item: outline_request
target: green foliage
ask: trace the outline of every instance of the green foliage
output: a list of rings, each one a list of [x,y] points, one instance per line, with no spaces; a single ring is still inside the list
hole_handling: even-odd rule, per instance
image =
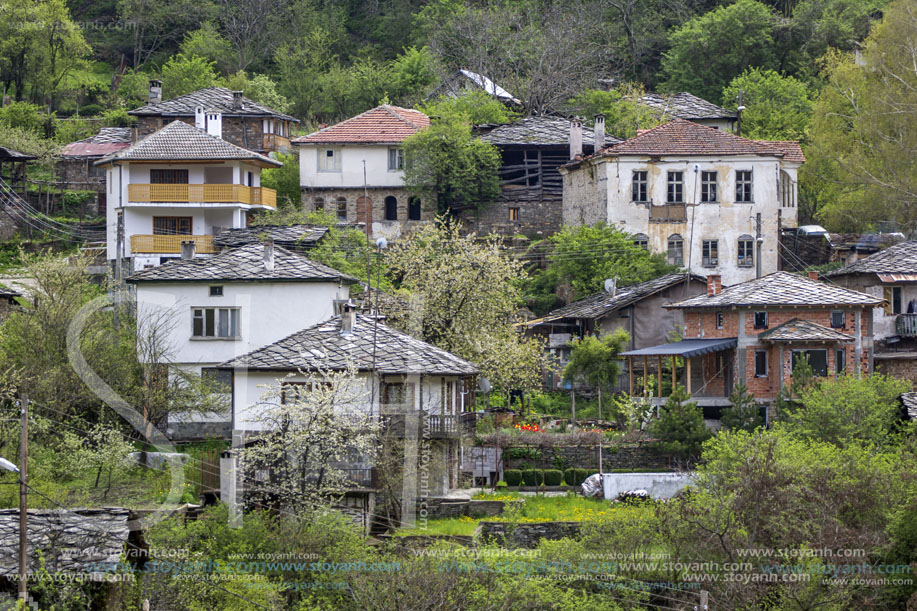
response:
[[[435,61],[428,47],[417,48],[412,46],[407,48],[391,63],[391,72],[395,87],[392,93],[403,104],[410,103],[414,100],[422,97],[437,81],[437,75],[434,69]]]
[[[542,457],[542,453],[540,449],[531,447],[511,447],[506,449],[506,456],[510,459],[526,459],[537,460]]]
[[[129,69],[115,81],[117,88],[115,91],[115,97],[120,104],[127,108],[136,108],[144,105],[148,102],[149,86],[149,82],[154,76],[147,72],[134,69]]]
[[[0,146],[5,146],[17,151],[37,156],[40,163],[49,164],[60,148],[59,144],[53,140],[43,138],[32,132],[17,128],[10,127],[0,124]]]
[[[615,385],[620,371],[620,363],[617,355],[626,350],[631,337],[624,329],[620,328],[602,337],[588,336],[573,341],[569,360],[563,371],[563,376],[565,380],[572,382],[579,380],[587,383],[598,391],[598,404],[599,418],[602,418],[601,401],[601,391]]]
[[[188,57],[199,57],[214,63],[223,73],[228,72],[233,60],[233,51],[231,43],[222,36],[214,23],[210,22],[204,22],[199,29],[186,33],[179,47],[180,53]]]
[[[545,469],[544,472],[544,482],[546,486],[558,486],[562,484],[563,478],[563,471],[556,469]]]
[[[279,168],[269,168],[262,171],[261,176],[261,185],[276,190],[278,197],[278,208],[294,210],[300,207],[302,193],[299,180],[299,155],[293,154],[276,153],[276,158],[284,164]]]
[[[746,107],[741,116],[742,136],[753,139],[778,140],[805,140],[808,126],[811,117],[812,105],[808,88],[805,83],[790,76],[782,75],[772,69],[750,68],[731,81],[722,94],[723,103],[732,108],[736,107],[739,94],[742,93],[742,104]]]
[[[102,113],[103,126],[108,127],[132,127],[136,122],[136,118],[127,114],[127,110],[122,107],[118,107],[106,111]]]
[[[527,301],[536,313],[543,313],[560,305],[558,293],[569,295],[572,288],[571,300],[578,300],[603,290],[605,280],[617,277],[617,287],[638,283],[677,271],[677,267],[668,265],[663,254],[651,254],[635,244],[631,236],[612,225],[598,223],[591,226],[567,226],[549,238],[553,246],[547,269],[535,273],[527,287]]]
[[[627,139],[636,136],[638,130],[649,129],[657,126],[664,120],[657,111],[636,101],[646,93],[641,85],[633,83],[626,83],[610,91],[591,89],[581,92],[569,102],[570,109],[577,114],[586,117],[587,121],[592,122],[594,116],[602,113],[605,117],[605,127],[606,133],[621,139]]]
[[[524,485],[529,486],[539,486],[543,484],[544,472],[537,469],[524,469],[522,472]]]
[[[662,408],[659,418],[650,424],[650,433],[659,440],[658,446],[661,451],[688,460],[693,460],[699,457],[703,442],[710,438],[711,434],[704,423],[702,410],[693,402],[688,401],[689,397],[683,387],[677,385]]]
[[[662,66],[666,79],[663,85],[666,91],[673,92],[688,91],[703,98],[718,103],[724,88],[745,69],[756,67],[771,67],[775,61],[775,38],[776,21],[772,9],[756,0],[739,0],[734,3],[726,5],[694,18],[672,32],[669,38],[670,50],[663,55]]]
[[[0,108],[0,122],[9,127],[21,129],[37,135],[43,135],[45,130],[46,118],[42,117],[39,106],[26,102],[14,102]]]
[[[784,414],[787,429],[805,438],[832,444],[842,447],[857,443],[875,447],[884,447],[897,442],[895,433],[901,423],[900,395],[912,389],[910,381],[896,379],[878,374],[874,374],[861,378],[850,376],[840,376],[836,379],[825,379],[801,391],[796,408],[789,410]]]
[[[760,409],[755,402],[754,395],[748,393],[744,382],[740,381],[735,386],[729,398],[732,406],[723,410],[721,416],[721,423],[723,427],[729,430],[737,429],[751,431],[763,425]]]
[[[55,131],[54,136],[56,141],[62,144],[66,144],[90,137],[97,133],[97,129],[87,121],[79,118],[74,117],[66,120],[57,121],[55,124]]]
[[[517,469],[504,469],[504,478],[508,486],[517,486],[521,485],[523,476],[522,471]]]
[[[448,96],[440,97],[422,104],[419,109],[432,118],[440,119],[447,118],[457,118],[468,122],[472,125],[493,124],[503,124],[511,122],[518,117],[518,114],[482,90],[471,90],[454,97]]]
[[[207,87],[214,86],[217,82],[217,75],[215,71],[215,62],[196,56],[190,56],[180,53],[171,57],[162,67],[163,99],[174,98]]]
[[[258,74],[249,75],[243,70],[227,76],[222,85],[234,91],[242,91],[244,96],[269,107],[276,111],[285,113],[290,110],[291,105],[287,99],[278,92],[277,85],[268,75]],[[289,156],[295,158],[295,154]]]
[[[405,184],[408,190],[428,205],[433,203],[438,213],[448,213],[471,209],[482,209],[495,200],[500,192],[498,172],[501,162],[500,151],[493,145],[472,136],[471,123],[455,115],[446,115],[432,120],[430,127],[409,137],[403,144],[405,159]]]

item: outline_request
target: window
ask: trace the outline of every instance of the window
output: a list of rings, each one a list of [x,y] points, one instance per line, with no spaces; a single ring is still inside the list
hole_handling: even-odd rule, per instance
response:
[[[683,192],[683,172],[677,171],[669,171],[667,174],[667,203],[684,203]]]
[[[199,338],[239,338],[239,308],[192,308],[192,337]]]
[[[702,240],[702,264],[706,267],[715,267],[718,263],[718,240]]]
[[[421,220],[421,202],[420,198],[416,197],[410,197],[408,201],[408,219],[410,220],[417,221]]]
[[[780,194],[780,204],[784,207],[795,207],[795,192],[793,182],[789,174],[782,169],[779,174],[778,185],[778,190]]]
[[[884,307],[886,315],[902,314],[902,287],[898,286],[884,287],[884,298],[887,303]]]
[[[761,312],[754,312],[754,329],[768,329],[768,314],[765,310]]]
[[[668,238],[667,247],[667,260],[669,264],[680,266],[684,264],[683,241],[682,237],[678,234],[673,234]]]
[[[717,171],[703,171],[701,174],[701,202],[717,202]]]
[[[325,205],[324,198],[320,197],[315,197],[313,200],[313,209],[317,211],[324,210]]]
[[[634,171],[632,177],[632,200],[635,202],[648,202],[647,180],[648,172],[646,171]]]
[[[752,170],[736,170],[736,196],[735,201],[748,203],[753,202],[752,193]]]
[[[724,329],[724,312],[715,312],[715,325],[716,329]]]
[[[153,217],[153,235],[192,235],[192,217]]]
[[[830,315],[830,326],[833,328],[843,328],[845,325],[845,311],[832,311]]]
[[[396,197],[392,196],[387,196],[384,200],[384,220],[389,221],[396,221],[398,218],[398,203]]]
[[[201,370],[201,378],[212,388],[214,392],[228,393],[232,391],[233,374],[231,370],[224,370],[211,367],[203,367]]]
[[[310,393],[317,389],[324,388],[330,389],[332,385],[328,382],[316,381],[283,381],[281,385],[280,399],[282,404],[292,403],[292,402],[305,400]]]
[[[648,251],[648,236],[645,234],[637,234],[633,236],[634,244],[638,247]]]
[[[317,151],[318,155],[318,171],[331,172],[341,172],[341,149],[320,149]]]
[[[212,296],[223,296],[223,286],[210,286],[209,289],[209,295]]]
[[[342,221],[347,221],[347,199],[344,197],[338,197],[336,201],[336,212],[337,220]]]
[[[150,184],[188,184],[188,169],[150,169]]]
[[[837,374],[841,375],[845,373],[846,369],[845,354],[845,350],[842,348],[835,350],[835,369]]]
[[[513,221],[519,221],[519,207],[508,207],[508,220]]]
[[[743,235],[738,238],[738,246],[737,265],[740,267],[751,267],[754,263],[754,249],[755,241],[753,237],[749,235]]]
[[[388,170],[393,171],[404,170],[404,160],[402,148],[388,148]]]
[[[404,408],[408,410],[413,410],[414,406],[414,385],[410,383],[391,383],[383,382],[381,396],[383,405],[387,406]]]
[[[247,186],[252,187],[254,186],[254,177],[253,172],[249,171],[248,173],[247,171]]]
[[[454,392],[455,384],[453,381],[447,381],[444,377],[441,383],[441,413],[444,415],[455,413],[455,396]]]
[[[823,377],[827,375],[827,350],[821,349],[814,350],[792,350],[791,366],[794,370],[801,359],[807,360],[809,365],[812,369],[814,375]]]
[[[754,350],[754,363],[755,371],[754,373],[755,377],[767,377],[768,373],[768,354],[766,350]]]

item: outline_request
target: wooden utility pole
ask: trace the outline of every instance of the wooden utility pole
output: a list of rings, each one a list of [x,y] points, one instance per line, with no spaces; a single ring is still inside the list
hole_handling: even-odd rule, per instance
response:
[[[19,600],[27,600],[27,568],[28,564],[27,533],[27,475],[28,453],[28,414],[29,400],[27,392],[22,394],[21,401],[21,428],[20,451],[20,499],[19,516],[20,520],[19,545]]]

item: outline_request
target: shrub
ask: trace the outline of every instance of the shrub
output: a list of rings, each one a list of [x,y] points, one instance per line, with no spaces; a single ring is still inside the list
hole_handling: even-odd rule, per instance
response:
[[[580,485],[591,475],[596,471],[594,469],[582,468],[575,468],[575,483],[571,485]]]
[[[566,485],[571,486],[576,485],[575,483],[576,477],[574,468],[567,468],[564,472],[564,481]]]
[[[504,477],[505,481],[508,486],[518,486],[522,484],[523,471],[516,469],[506,469],[504,472]]]
[[[503,480],[499,480],[495,485],[496,488],[504,488],[508,486],[507,482]]]
[[[79,110],[81,116],[96,116],[101,114],[105,110],[102,106],[98,104],[90,103],[80,107]]]
[[[562,471],[555,469],[549,469],[544,471],[544,481],[545,485],[552,486],[560,486],[563,480],[563,475]]]
[[[543,480],[543,472],[539,470],[531,469],[527,469],[523,471],[523,477],[525,485],[530,486],[538,486],[542,484]]]
[[[667,400],[658,419],[652,422],[650,426],[651,434],[659,439],[658,449],[664,452],[683,459],[694,460],[700,456],[702,443],[712,436],[705,426],[702,410],[693,402],[688,401],[689,397],[683,387],[677,386]]]

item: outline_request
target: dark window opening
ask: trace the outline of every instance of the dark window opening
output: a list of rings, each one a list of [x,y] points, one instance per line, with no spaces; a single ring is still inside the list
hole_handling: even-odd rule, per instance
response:
[[[644,234],[636,234],[633,238],[634,245],[638,247],[648,251],[648,236]]]
[[[398,216],[397,203],[397,199],[393,196],[387,196],[384,201],[385,221],[393,221],[397,220]]]
[[[647,179],[648,175],[648,171],[634,171],[632,179],[632,200],[635,202],[647,202],[648,198]]]
[[[791,366],[794,370],[801,359],[806,359],[812,370],[814,375],[823,377],[827,375],[827,350],[820,349],[814,350],[796,350],[792,351]]]
[[[833,328],[843,328],[845,325],[845,311],[832,311],[830,315],[830,326]]]
[[[701,202],[717,202],[717,171],[703,171],[701,174]]]
[[[715,317],[715,323],[716,329],[723,329],[724,325],[724,312],[716,312]]]
[[[844,374],[846,370],[845,353],[845,349],[837,349],[835,353],[835,358],[836,374]]]
[[[736,202],[741,202],[748,203],[753,202],[752,187],[752,170],[736,170]]]
[[[188,184],[188,169],[150,169],[150,184]]]
[[[513,221],[519,221],[519,207],[509,207],[508,210],[508,220]]]
[[[718,240],[702,240],[702,264],[706,267],[713,267],[718,265]]]
[[[754,312],[754,329],[768,329],[768,316],[767,312]]]
[[[411,220],[417,221],[421,220],[421,202],[420,198],[416,197],[410,197],[408,201],[408,219]]]
[[[153,235],[192,235],[192,217],[153,217]]]
[[[337,220],[342,221],[347,221],[347,201],[345,197],[338,197],[336,201],[336,212]]]
[[[213,286],[209,287],[209,295],[212,296],[223,296],[223,286]]]
[[[768,373],[768,353],[764,350],[756,350],[754,355],[755,373],[754,372],[755,377],[767,377]]]
[[[683,172],[669,171],[667,175],[667,203],[684,203],[684,195]]]

